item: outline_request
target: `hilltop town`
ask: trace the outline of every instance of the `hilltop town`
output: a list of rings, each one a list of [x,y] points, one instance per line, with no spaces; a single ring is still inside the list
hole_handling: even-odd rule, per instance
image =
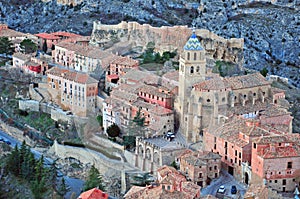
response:
[[[0,67],[1,93],[0,104],[1,128],[16,139],[42,151],[45,156],[61,161],[61,168],[65,168],[67,164],[85,165],[63,170],[64,175],[70,175],[80,178],[86,177],[82,169],[93,165],[106,179],[106,192],[96,187],[75,197],[84,199],[94,194],[101,198],[115,197],[120,198],[253,198],[299,198],[300,172],[300,137],[298,128],[293,127],[293,114],[289,111],[291,106],[286,98],[287,92],[278,86],[292,88],[287,78],[267,74],[267,70],[255,71],[244,67],[244,39],[238,38],[226,39],[208,30],[185,26],[172,26],[154,27],[150,25],[124,21],[116,25],[105,25],[95,20],[92,35],[86,36],[62,31],[34,34],[24,33],[11,29],[5,24],[0,24],[1,54]],[[8,140],[2,139],[7,144],[11,144]]]

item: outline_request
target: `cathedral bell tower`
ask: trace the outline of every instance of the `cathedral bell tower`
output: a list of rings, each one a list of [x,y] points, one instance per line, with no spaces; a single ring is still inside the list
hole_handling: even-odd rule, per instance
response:
[[[180,128],[184,135],[186,126],[185,121],[186,123],[186,116],[188,113],[189,99],[191,94],[192,86],[196,83],[198,83],[205,80],[206,70],[206,62],[205,51],[198,39],[195,33],[194,29],[192,34],[185,45],[181,56],[179,62],[179,91],[178,98],[180,118]],[[190,137],[187,134],[186,137]]]

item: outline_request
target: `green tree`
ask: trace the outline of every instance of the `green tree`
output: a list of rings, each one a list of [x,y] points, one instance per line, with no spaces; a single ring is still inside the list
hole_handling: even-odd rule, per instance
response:
[[[14,50],[12,42],[7,38],[9,37],[0,37],[0,54],[4,54],[11,55],[13,54]]]
[[[86,181],[83,189],[85,190],[83,191],[86,191],[93,188],[98,187],[100,190],[105,191],[105,188],[103,184],[102,177],[99,172],[97,168],[96,169],[94,165],[93,165],[90,170],[88,176],[87,180]]]
[[[119,136],[119,135],[121,131],[119,127],[115,123],[113,124],[107,128],[107,133],[109,136],[110,137],[115,137]]]
[[[265,77],[266,77],[269,71],[268,71],[266,67],[264,67],[261,71],[260,69],[260,73]]]
[[[27,53],[26,54],[35,52],[37,50],[37,46],[32,40],[28,39],[24,39],[20,44],[20,46],[23,52]]]
[[[65,180],[63,177],[61,180],[60,186],[59,184],[58,190],[57,190],[59,195],[62,196],[63,196],[69,191],[69,187],[66,185]]]
[[[19,154],[19,150],[17,146],[16,144],[12,152],[9,156],[6,164],[6,168],[16,176],[19,176],[20,164],[19,165],[20,159]]]
[[[43,43],[42,49],[46,54],[48,49],[46,40],[45,39]]]
[[[123,136],[123,145],[127,148],[131,148],[135,147],[136,144],[135,139],[136,141],[136,136],[140,136],[144,137],[145,135],[145,130],[144,126],[145,118],[141,116],[141,107],[131,122],[130,120],[127,130],[127,135]]]
[[[46,182],[47,176],[45,168],[43,167],[44,161],[44,159],[43,154],[40,159],[38,161],[35,167],[35,177],[34,179],[31,183],[31,189],[34,195],[35,199],[39,199],[43,198],[43,195],[46,190],[47,190],[46,186]]]

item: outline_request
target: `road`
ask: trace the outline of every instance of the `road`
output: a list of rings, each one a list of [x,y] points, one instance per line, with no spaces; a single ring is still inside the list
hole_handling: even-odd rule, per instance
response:
[[[244,193],[245,195],[246,189],[245,185],[236,180],[235,178],[226,171],[222,170],[219,178],[213,180],[210,185],[202,189],[201,190],[201,194],[202,196],[210,194],[215,196],[218,189],[221,185],[224,185],[226,190],[225,195],[230,197],[232,198],[236,198],[236,194],[231,194],[231,186],[234,185],[236,186],[238,191],[243,197]]]
[[[70,188],[69,192],[65,195],[65,198],[69,199],[72,193],[75,192],[77,197],[79,196],[83,187],[84,181],[79,179],[73,178],[71,178],[67,176],[63,176],[67,185]],[[21,142],[12,137],[3,131],[0,130],[0,136],[11,142],[11,147],[15,147],[15,145],[20,146],[21,144]],[[35,156],[36,160],[40,158],[42,154],[39,152],[33,149],[31,149],[31,151]],[[53,161],[52,159],[44,157],[45,166],[46,165],[48,165],[52,163]],[[59,170],[58,169],[58,174],[61,175],[63,175],[61,171]]]

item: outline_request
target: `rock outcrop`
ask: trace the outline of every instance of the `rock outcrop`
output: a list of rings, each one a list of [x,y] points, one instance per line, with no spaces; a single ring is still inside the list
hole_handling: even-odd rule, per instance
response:
[[[116,53],[119,53],[118,49],[120,48],[119,42],[130,46],[133,48],[140,46],[146,50],[147,44],[152,43],[155,45],[155,50],[159,52],[170,51],[176,51],[180,54],[187,40],[192,33],[192,30],[186,26],[171,26],[153,27],[147,23],[142,25],[136,22],[124,22],[124,21],[116,25],[106,25],[99,22],[94,22],[94,26],[91,37],[91,44],[104,48],[109,48]],[[196,29],[195,31],[201,42],[203,47],[206,49],[207,57],[213,59],[220,60],[237,64],[242,67],[243,63],[243,54],[244,40],[235,38],[225,39],[205,29]],[[112,41],[117,41],[115,46]]]
[[[270,71],[268,73],[283,76],[289,78],[290,82],[299,87],[300,85],[299,69],[300,61],[300,42],[299,38],[300,26],[300,1],[296,0],[232,0],[228,1],[224,0],[214,0],[214,1],[202,0],[117,0],[119,1],[107,0],[96,1],[92,0],[82,0],[82,3],[75,5],[66,5],[64,0],[43,0],[47,2],[28,0],[2,0],[0,3],[0,21],[6,23],[12,28],[20,31],[32,33],[64,30],[87,35],[91,34],[93,25],[93,21],[97,20],[107,24],[117,24],[123,21],[136,21],[141,24],[148,23],[156,27],[164,25],[170,26],[177,25],[186,25],[191,26],[192,21],[197,22],[197,27],[209,30],[225,38],[245,38],[244,53],[246,67],[259,70],[265,67]],[[72,0],[75,2],[81,2],[81,0]]]

